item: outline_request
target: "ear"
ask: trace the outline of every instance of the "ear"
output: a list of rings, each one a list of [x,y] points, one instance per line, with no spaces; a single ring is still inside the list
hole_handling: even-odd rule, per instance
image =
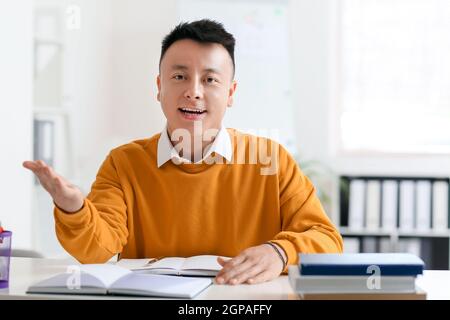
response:
[[[160,75],[158,75],[156,80],[157,84],[158,91],[157,95],[157,99],[160,103],[161,99],[160,101],[161,84],[161,80]]]
[[[230,107],[232,106],[233,102],[233,96],[236,90],[237,84],[238,83],[234,80],[233,80],[230,86],[228,94],[227,106]]]

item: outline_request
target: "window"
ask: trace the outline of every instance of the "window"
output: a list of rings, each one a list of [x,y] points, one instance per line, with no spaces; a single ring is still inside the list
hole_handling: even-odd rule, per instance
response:
[[[339,75],[339,99],[340,111],[339,118],[341,145],[342,151],[369,151],[395,153],[450,153],[450,0],[380,0],[376,1],[358,0],[341,0],[340,14]]]

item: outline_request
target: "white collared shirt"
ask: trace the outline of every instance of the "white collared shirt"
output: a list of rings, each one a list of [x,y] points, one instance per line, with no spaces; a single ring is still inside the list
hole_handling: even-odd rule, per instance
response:
[[[157,164],[158,168],[168,161],[174,158],[184,163],[191,163],[189,159],[182,158],[172,144],[167,131],[167,125],[162,132],[158,141],[157,152]],[[232,147],[231,138],[228,132],[224,126],[220,129],[212,144],[209,145],[207,151],[202,159],[196,163],[200,163],[214,152],[220,155],[230,162],[232,158]]]

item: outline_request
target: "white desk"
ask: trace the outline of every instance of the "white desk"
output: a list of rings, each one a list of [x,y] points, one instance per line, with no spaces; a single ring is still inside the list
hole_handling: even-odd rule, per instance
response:
[[[65,273],[68,266],[79,264],[74,260],[22,258],[12,258],[10,270],[10,281],[8,289],[0,289],[0,300],[3,299],[135,299],[138,297],[128,297],[73,295],[54,295],[26,294],[27,288],[32,284],[50,277],[59,273]],[[273,281],[254,285],[238,285],[234,286],[224,285],[212,285],[204,291],[199,294],[195,299],[216,300],[214,299],[235,300],[244,300],[249,299],[268,300],[297,299],[296,295],[291,288],[288,282],[287,276],[282,276]]]
[[[44,259],[20,258],[12,258],[11,262],[10,279],[9,289],[0,289],[0,299],[132,299],[136,297],[87,296],[63,295],[48,295],[26,294],[28,286],[57,274],[66,272],[69,265],[79,264],[74,260]],[[217,299],[232,300],[294,300],[298,297],[293,291],[288,282],[287,276],[282,276],[272,281],[260,284],[250,285],[238,285],[234,286],[226,285],[213,285],[198,295],[195,299],[213,300]],[[450,271],[435,271],[427,270],[417,281],[418,285],[427,292],[427,298],[433,300],[438,299],[445,299],[450,300]]]

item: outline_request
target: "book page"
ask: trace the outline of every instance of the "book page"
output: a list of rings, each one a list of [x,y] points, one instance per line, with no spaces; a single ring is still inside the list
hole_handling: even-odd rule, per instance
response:
[[[133,274],[122,278],[115,282],[108,291],[114,294],[124,294],[148,296],[172,297],[183,298],[192,298],[207,287],[212,283],[211,279],[186,277],[178,277],[161,275],[141,274]]]
[[[138,270],[146,267],[149,266],[149,263],[155,261],[155,259],[150,259],[147,258],[143,259],[121,259],[114,264],[118,266],[125,268],[129,270]]]
[[[168,269],[181,270],[183,264],[185,260],[185,258],[179,257],[167,257],[150,264],[144,269]]]
[[[106,289],[104,283],[94,276],[86,273],[80,273],[80,282],[78,283],[72,281],[73,275],[69,273],[62,273],[41,281],[32,285],[28,288],[27,292],[34,293],[49,293],[56,292],[54,293],[63,292],[73,293],[75,294],[79,292],[82,293],[87,290],[94,288],[99,288],[103,290],[96,293],[106,293]],[[79,290],[76,285],[80,285],[81,291],[76,291]]]
[[[105,287],[109,287],[113,283],[122,277],[126,275],[131,273],[131,271],[121,267],[115,265],[109,264],[86,264],[84,265],[80,265],[80,270],[89,274],[93,276],[99,280],[103,283]]]
[[[222,267],[217,261],[218,256],[214,255],[201,255],[197,256],[193,256],[186,259],[182,267],[182,270],[210,270],[219,271],[223,268]],[[223,257],[226,259],[230,259],[231,258]]]
[[[144,270],[165,269],[176,270],[180,270],[184,262],[185,258],[177,257],[166,257],[168,258],[163,258],[159,260],[157,258],[145,259],[122,259],[115,263],[115,265],[120,266],[129,270],[135,271]]]

